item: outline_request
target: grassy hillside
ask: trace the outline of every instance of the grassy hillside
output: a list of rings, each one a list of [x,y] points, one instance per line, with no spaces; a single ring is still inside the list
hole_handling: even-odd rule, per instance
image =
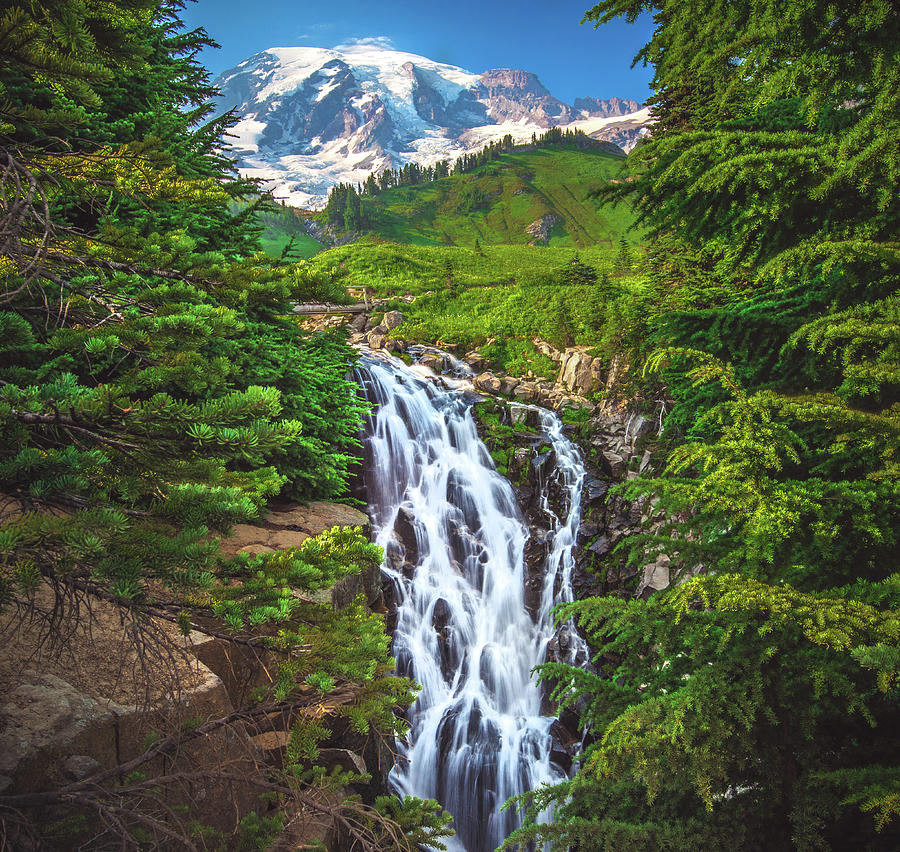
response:
[[[415,245],[526,245],[533,239],[524,229],[548,213],[560,218],[550,233],[549,247],[613,246],[632,223],[632,216],[626,208],[600,204],[589,195],[592,190],[610,180],[621,180],[624,176],[623,158],[598,150],[578,150],[573,146],[510,152],[470,173],[453,175],[430,183],[389,189],[366,201],[374,234],[388,240]]]
[[[633,248],[625,258],[619,247],[597,246],[583,250],[557,247],[511,246],[484,246],[478,250],[460,247],[404,245],[363,241],[325,251],[309,261],[312,270],[327,275],[339,274],[344,285],[369,287],[376,295],[389,298],[413,293],[415,301],[398,300],[390,304],[402,310],[407,319],[396,331],[397,336],[422,343],[455,344],[466,349],[477,347],[497,367],[520,375],[530,369],[549,378],[556,371],[551,362],[539,355],[532,341],[536,336],[559,347],[576,344],[591,345],[608,354],[626,344],[623,336],[640,327],[651,296],[640,273],[641,253]]]
[[[598,204],[590,192],[610,180],[625,179],[623,158],[601,151],[557,146],[508,152],[470,172],[415,185],[391,188],[363,198],[364,212],[375,232],[354,243],[326,250],[309,261],[314,272],[340,275],[344,285],[368,287],[375,295],[388,299],[413,294],[414,302],[396,301],[407,319],[395,334],[407,340],[478,348],[498,368],[520,374],[530,370],[550,378],[557,368],[534,347],[536,336],[559,347],[588,344],[610,353],[623,344],[623,328],[638,325],[647,295],[640,271],[643,257],[639,234],[627,232],[634,219],[629,208]],[[549,214],[558,217],[546,245],[533,245],[525,227]]]
[[[484,245],[477,249],[454,246],[399,245],[367,239],[327,250],[309,261],[314,270],[339,269],[344,273],[344,283],[351,286],[367,286],[378,296],[387,297],[409,293],[417,295],[433,291],[458,290],[513,283],[526,286],[550,283],[558,277],[558,273],[575,258],[593,268],[598,276],[613,276],[622,271],[620,245],[610,247],[608,241],[585,249],[520,245]],[[639,257],[639,249],[631,247],[632,258]]]
[[[323,249],[323,245],[308,235],[305,229],[300,211],[290,207],[283,207],[271,213],[261,214],[260,219],[265,228],[261,240],[263,248],[269,256],[280,257],[285,246],[293,239],[292,256],[299,258],[307,258],[311,257]]]

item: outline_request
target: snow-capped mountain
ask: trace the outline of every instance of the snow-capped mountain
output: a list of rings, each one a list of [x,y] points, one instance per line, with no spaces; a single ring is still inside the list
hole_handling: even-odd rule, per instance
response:
[[[595,137],[610,140],[627,150],[646,129],[648,113],[632,100],[579,98],[574,107],[556,99],[531,72],[513,69],[493,69],[476,75],[461,68],[366,42],[331,49],[304,47],[272,48],[249,58],[217,79],[223,109],[235,108],[241,119],[231,132],[233,148],[242,174],[265,179],[276,195],[297,206],[319,207],[325,204],[329,188],[337,182],[362,182],[370,173],[414,161],[427,165],[477,149],[509,133],[519,142],[552,126],[577,127]]]

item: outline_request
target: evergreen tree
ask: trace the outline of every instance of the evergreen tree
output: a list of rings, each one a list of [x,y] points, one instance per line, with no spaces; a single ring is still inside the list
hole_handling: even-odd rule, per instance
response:
[[[0,14],[0,483],[0,611],[9,630],[23,617],[41,622],[44,636],[62,635],[100,600],[117,607],[139,647],[159,640],[151,625],[160,619],[272,653],[275,682],[256,708],[239,707],[234,719],[253,719],[272,711],[295,713],[297,742],[314,743],[320,732],[304,710],[311,687],[319,697],[340,684],[358,690],[359,700],[347,710],[356,729],[389,734],[402,728],[393,708],[411,701],[410,683],[393,677],[383,619],[359,601],[341,613],[311,601],[308,594],[380,563],[381,554],[355,530],[334,530],[287,551],[225,560],[217,540],[236,523],[257,519],[270,496],[331,497],[343,492],[363,410],[347,374],[354,356],[340,335],[306,335],[290,316],[293,302],[345,295],[333,280],[313,277],[304,265],[273,261],[258,250],[258,189],[237,177],[221,148],[229,117],[210,122],[208,75],[194,57],[209,40],[202,31],[183,32],[177,0],[130,0],[114,4],[92,0],[9,3]],[[124,847],[152,846],[191,834],[190,816],[141,814],[149,786],[113,769],[86,784],[29,798],[0,794],[0,836],[9,839],[28,814],[71,805],[111,819]],[[326,780],[308,765],[315,749],[297,747],[275,787],[281,796],[301,798]],[[416,838],[441,838],[444,824],[436,804],[409,801],[401,817]],[[132,767],[141,771],[210,729],[202,725],[153,745]],[[370,842],[397,823],[357,803]],[[395,830],[385,848],[406,842]]]
[[[627,542],[635,565],[666,557],[674,585],[648,600],[594,599],[564,607],[559,617],[576,617],[597,650],[593,672],[553,664],[543,668],[562,704],[578,708],[592,738],[573,780],[523,799],[529,819],[507,846],[546,839],[559,850],[678,849],[895,849],[900,843],[900,761],[898,755],[900,628],[897,546],[900,376],[898,206],[900,19],[896,5],[882,0],[830,4],[741,2],[693,4],[607,0],[587,13],[597,23],[654,11],[657,31],[639,55],[655,65],[654,135],[631,155],[635,181],[610,187],[605,196],[631,200],[653,236],[649,275],[660,305],[649,323],[659,349],[646,370],[664,377],[679,406],[675,422],[686,439],[670,456],[664,476],[627,485],[628,496],[647,499],[663,529]],[[540,826],[539,811],[555,802],[555,823]]]

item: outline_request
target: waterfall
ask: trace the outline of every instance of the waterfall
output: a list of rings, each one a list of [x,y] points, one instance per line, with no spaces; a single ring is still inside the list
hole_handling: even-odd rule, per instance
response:
[[[386,549],[385,571],[396,585],[397,617],[393,646],[400,674],[410,677],[423,687],[409,713],[410,731],[391,779],[398,793],[436,799],[453,815],[457,835],[449,847],[457,852],[491,852],[519,825],[514,811],[500,812],[508,797],[566,778],[562,769],[551,761],[551,718],[541,715],[542,692],[530,670],[545,660],[549,643],[555,638],[556,657],[578,663],[586,657],[583,643],[570,625],[555,631],[550,610],[557,601],[572,600],[573,549],[580,519],[580,496],[584,472],[578,450],[562,433],[561,424],[554,414],[535,408],[545,440],[552,448],[556,462],[543,485],[540,503],[550,520],[542,594],[532,616],[526,607],[524,550],[529,534],[509,482],[496,472],[488,450],[479,438],[470,408],[475,395],[436,384],[392,358],[367,354],[356,374],[367,398],[378,405],[368,421],[365,445],[367,495],[377,543]],[[547,495],[551,484],[564,495],[564,512],[554,515]]]

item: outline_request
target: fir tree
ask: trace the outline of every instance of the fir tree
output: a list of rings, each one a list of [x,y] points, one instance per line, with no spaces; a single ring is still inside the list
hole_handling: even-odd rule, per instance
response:
[[[592,672],[545,665],[559,701],[578,708],[592,740],[572,781],[522,799],[529,817],[507,846],[548,839],[555,849],[892,849],[898,846],[898,615],[897,550],[900,341],[897,331],[898,179],[900,20],[895,4],[876,0],[860,4],[631,2],[607,0],[587,13],[597,23],[654,10],[657,31],[639,55],[655,65],[654,134],[631,155],[635,181],[610,187],[604,196],[631,200],[654,239],[648,265],[658,307],[647,325],[660,349],[647,363],[647,373],[663,377],[679,407],[666,429],[681,438],[662,477],[629,483],[627,495],[651,499],[661,530],[625,544],[636,566],[666,556],[674,585],[648,600],[595,599],[566,606],[559,617],[576,617],[598,651]],[[552,802],[558,807],[553,825],[540,825],[539,811]]]
[[[237,177],[221,146],[230,117],[210,122],[208,74],[194,57],[209,40],[202,31],[183,32],[177,0],[135,0],[114,4],[89,0],[16,3],[0,12],[0,509],[0,612],[9,630],[22,618],[42,621],[43,636],[61,636],[99,600],[117,607],[138,646],[157,642],[156,619],[272,654],[274,682],[256,706],[162,739],[124,771],[99,772],[85,784],[31,797],[0,796],[0,835],[17,837],[28,816],[56,806],[84,808],[115,825],[123,848],[190,838],[190,815],[142,813],[150,788],[133,776],[211,729],[277,711],[295,714],[298,739],[316,739],[308,692],[351,686],[359,698],[346,710],[355,729],[389,734],[403,728],[393,708],[413,700],[409,682],[392,677],[383,619],[359,601],[343,612],[312,601],[308,595],[353,573],[370,573],[382,556],[357,530],[332,530],[294,550],[224,559],[218,541],[235,523],[257,519],[271,496],[334,496],[343,492],[363,409],[347,376],[354,356],[340,335],[306,335],[290,317],[293,302],[344,295],[333,279],[313,277],[304,265],[273,261],[258,250],[258,188]],[[288,760],[285,774],[271,786],[286,803],[329,781],[307,765]],[[371,823],[362,837],[408,849],[394,819],[350,799],[347,804]],[[436,804],[410,802],[402,814],[416,837],[441,837],[444,823]],[[157,786],[179,783],[163,774]]]

